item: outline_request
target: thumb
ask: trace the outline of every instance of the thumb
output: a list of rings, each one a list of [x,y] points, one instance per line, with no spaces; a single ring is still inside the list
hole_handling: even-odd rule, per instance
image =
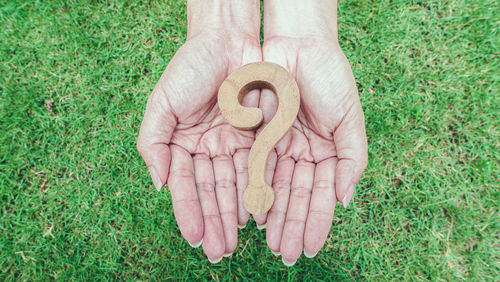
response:
[[[158,192],[164,186],[167,181],[171,159],[171,153],[168,145],[170,141],[173,131],[177,123],[176,119],[165,95],[161,91],[157,91],[160,87],[157,85],[148,100],[143,120],[140,129],[137,145],[138,150],[144,160],[149,171],[153,182]]]
[[[358,97],[356,101],[346,114],[343,120],[334,133],[334,139],[337,152],[338,161],[335,176],[335,183],[337,199],[342,202],[346,209],[352,198],[355,188],[367,165],[367,144],[364,121],[364,114]]]

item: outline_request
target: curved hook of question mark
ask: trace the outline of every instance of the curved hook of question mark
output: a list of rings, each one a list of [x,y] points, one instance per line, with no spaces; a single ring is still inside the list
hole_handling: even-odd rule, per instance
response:
[[[253,130],[260,126],[263,121],[263,114],[259,108],[245,107],[241,105],[242,98],[250,91],[254,89],[266,88],[271,90],[277,95],[279,105],[275,115],[258,136],[250,150],[248,162],[249,183],[244,193],[243,199],[245,208],[251,214],[258,215],[266,213],[271,207],[274,201],[274,191],[265,181],[265,171],[268,155],[274,147],[288,131],[297,117],[300,104],[300,96],[299,89],[295,80],[284,68],[276,64],[268,62],[258,62],[245,65],[230,74],[219,88],[218,103],[224,118],[234,127],[244,130]]]

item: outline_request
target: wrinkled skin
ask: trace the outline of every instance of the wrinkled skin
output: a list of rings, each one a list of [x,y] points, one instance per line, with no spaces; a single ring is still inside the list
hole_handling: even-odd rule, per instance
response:
[[[314,256],[323,246],[331,226],[336,201],[342,201],[346,207],[367,163],[367,145],[364,124],[364,118],[353,75],[349,63],[337,43],[331,40],[311,39],[295,39],[287,37],[274,37],[264,42],[262,59],[282,65],[296,78],[301,94],[301,105],[297,119],[290,131],[276,147],[277,164],[271,164],[276,157],[271,157],[268,166],[275,168],[272,180],[275,193],[275,202],[267,215],[255,217],[258,224],[267,224],[267,244],[273,252],[280,252],[285,263],[292,264],[299,258],[302,251],[308,256]],[[276,96],[267,89],[261,92],[260,105],[264,112],[265,122],[269,122],[277,108]]]
[[[261,51],[258,39],[248,38],[224,34],[204,34],[187,40],[174,56],[155,87],[148,101],[138,140],[138,149],[151,172],[153,181],[159,190],[166,183],[171,192],[175,216],[182,234],[193,246],[202,241],[203,250],[211,261],[219,260],[223,254],[231,254],[237,246],[237,223],[245,224],[249,216],[237,200],[241,195],[248,182],[247,163],[249,149],[254,141],[254,132],[236,130],[224,120],[216,103],[218,87],[231,72],[245,64],[261,60]],[[246,106],[258,106],[259,91],[251,91],[243,101]]]
[[[209,259],[216,262],[223,254],[233,253],[237,243],[237,224],[245,225],[249,217],[242,204],[242,193],[248,182],[247,166],[248,152],[255,139],[254,132],[236,130],[224,121],[216,104],[217,89],[228,74],[243,65],[263,59],[258,40],[218,34],[191,38],[179,49],[160,79],[149,99],[139,137],[138,148],[150,171],[154,182],[158,189],[167,183],[171,192],[175,215],[182,234],[192,245],[203,240],[203,248]],[[367,153],[363,114],[351,69],[338,44],[320,40],[303,40],[275,37],[265,41],[263,51],[264,60],[277,63],[288,69],[297,80],[301,94],[301,106],[297,121],[269,157],[266,178],[275,190],[275,202],[268,215],[254,216],[257,224],[267,224],[267,241],[271,251],[281,252],[285,261],[293,263],[304,249],[308,254],[316,254],[323,245],[330,229],[336,200],[343,201],[346,206],[366,165]],[[263,90],[259,96],[259,91],[253,91],[245,96],[243,104],[247,106],[258,106],[263,110],[266,123],[272,118],[277,106],[276,96],[268,90]]]

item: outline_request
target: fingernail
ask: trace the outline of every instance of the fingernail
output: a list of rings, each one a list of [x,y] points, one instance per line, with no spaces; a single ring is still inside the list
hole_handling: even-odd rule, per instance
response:
[[[219,258],[214,260],[211,260],[209,257],[208,259],[210,263],[215,264],[216,264],[222,260],[222,257]]]
[[[278,257],[279,256],[281,255],[280,252],[276,252],[272,250],[270,250],[273,255]]]
[[[160,191],[162,187],[162,182],[154,167],[153,166],[149,166],[151,167],[148,167],[149,172],[153,182],[158,192],[159,191]]]
[[[244,229],[246,227],[246,223],[245,225],[237,225],[238,227],[238,229]]]
[[[282,260],[282,261],[285,266],[289,267],[293,266],[296,262],[297,261],[290,262],[286,261],[283,257]]]
[[[344,197],[344,199],[342,201],[344,208],[347,208],[353,196],[353,195],[356,185],[352,184],[349,188],[349,189]]]
[[[266,228],[266,224],[261,225],[257,224],[256,223],[258,230],[262,230]]]
[[[311,254],[307,252],[305,248],[304,248],[303,252],[305,256],[305,257],[310,258],[314,258],[317,254],[318,252]]]
[[[223,254],[223,257],[229,257],[233,254],[231,253],[227,253]]]
[[[188,241],[189,245],[194,248],[197,248],[201,246],[203,241],[203,238],[202,240],[198,241],[200,242],[192,243]]]

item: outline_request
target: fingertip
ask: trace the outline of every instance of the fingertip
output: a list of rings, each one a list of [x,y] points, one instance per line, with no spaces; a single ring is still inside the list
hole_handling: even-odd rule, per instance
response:
[[[226,249],[224,251],[225,254],[232,254],[238,245],[238,239],[236,238],[234,238],[234,241],[232,238],[228,240],[226,240]]]
[[[164,185],[163,182],[159,176],[154,166],[147,167],[154,185],[157,191],[159,192],[163,186]]]
[[[221,261],[223,257],[222,256],[216,259],[212,259],[208,257],[207,257],[209,262],[212,264],[216,264],[220,262]]]
[[[356,185],[352,184],[349,188],[347,192],[342,200],[342,201],[344,208],[347,208],[353,196],[355,189]]]
[[[296,261],[296,260],[289,261],[287,260],[283,257],[282,256],[282,261],[285,266],[290,267],[294,265],[295,265]]]
[[[188,244],[193,248],[197,248],[201,246],[203,241],[203,239],[197,242],[192,243],[188,241]]]
[[[267,216],[267,212],[266,214],[260,215],[252,215],[257,226],[258,227],[266,224]]]
[[[222,257],[225,252],[226,248],[223,229],[219,217],[210,216],[205,218],[206,221],[205,232],[203,239],[202,247],[209,260],[213,261],[217,261]]]
[[[238,230],[238,222],[236,216],[237,215],[225,213],[221,215],[221,221],[224,232],[224,235],[227,247],[226,252],[233,251],[229,249],[235,249],[237,244]]]
[[[218,263],[221,259],[225,253],[225,246],[216,243],[212,244],[206,242],[209,240],[204,240],[202,244],[202,247],[204,252],[211,263]]]
[[[325,243],[332,224],[331,225],[333,215],[322,215],[313,213],[309,215],[309,216],[304,236],[304,246],[303,250],[306,257],[310,258],[315,256],[321,249]]]
[[[274,219],[272,218],[273,217],[269,218],[269,224],[268,228],[266,225],[267,230],[266,231],[266,242],[269,249],[276,255],[276,253],[280,254],[280,248],[282,233],[282,228],[283,224],[281,224],[275,220],[270,221]]]
[[[281,255],[282,254],[278,251],[274,251],[270,249],[271,253],[275,256],[277,257]]]
[[[168,145],[162,144],[154,144],[152,145],[148,145],[148,147],[142,147],[140,152],[146,164],[149,174],[154,185],[157,191],[160,191],[167,182],[169,175],[170,168],[171,162],[171,151]]]
[[[309,258],[313,258],[317,255],[318,251],[310,253],[304,248],[303,252],[305,257]]]
[[[202,244],[204,233],[204,226],[203,222],[201,209],[197,206],[192,204],[192,205],[187,204],[187,206],[181,207],[177,205],[174,210],[174,214],[176,218],[180,231],[183,237],[192,245]]]
[[[299,232],[302,236],[298,237],[292,233],[292,229],[299,229],[295,226],[292,228],[291,224],[286,224],[283,233],[283,237],[281,240],[280,251],[282,258],[288,262],[293,262],[297,260],[300,256],[304,248],[303,243],[304,238],[303,237],[303,231]]]
[[[239,206],[238,209],[238,228],[240,229],[244,229],[246,226],[249,220],[250,216],[250,214],[243,209],[244,211],[242,212]],[[239,202],[238,205],[240,204]]]
[[[356,167],[355,161],[348,159],[343,159],[338,161],[337,166],[335,170],[335,188],[336,196],[337,200],[342,202],[344,205],[350,201],[350,197],[347,197],[351,187],[353,183],[357,183],[355,181],[360,180],[353,173]],[[343,202],[345,198],[346,202]],[[352,194],[349,196],[352,197]]]

